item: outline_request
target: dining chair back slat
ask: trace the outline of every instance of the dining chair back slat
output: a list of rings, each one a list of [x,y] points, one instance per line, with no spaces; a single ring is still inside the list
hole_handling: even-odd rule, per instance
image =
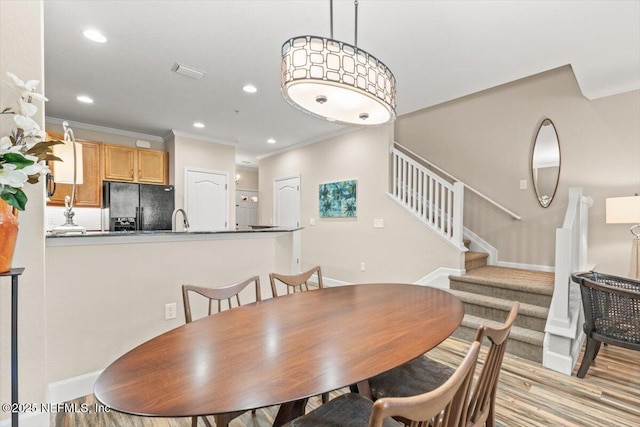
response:
[[[208,315],[213,314],[213,306],[214,300],[217,304],[217,312],[223,311],[222,301],[227,301],[227,309],[233,308],[232,300],[235,296],[237,306],[242,306],[239,293],[252,283],[255,285],[255,301],[261,301],[260,281],[259,276],[254,276],[244,280],[224,287],[214,288],[203,287],[186,284],[182,285],[183,302],[184,306],[186,323],[190,323],[193,319],[190,301],[190,293],[200,294],[199,295],[208,299]]]
[[[466,408],[467,427],[477,427],[487,425],[494,425],[495,405],[495,397],[502,364],[506,350],[509,335],[519,311],[519,301],[513,303],[510,313],[503,325],[496,327],[485,325],[481,326],[476,332],[475,341],[481,342],[485,336],[490,342],[490,346],[482,370],[470,396],[469,403]]]
[[[368,427],[381,427],[385,418],[400,417],[407,420],[411,420],[411,427],[431,426],[436,427],[458,427],[464,412],[481,344],[477,341],[472,343],[470,349],[460,365],[452,376],[438,388],[430,392],[416,396],[404,397],[387,397],[379,399],[374,403]]]
[[[276,273],[269,273],[272,293],[273,298],[278,296],[277,285],[278,281],[286,286],[287,294],[298,292],[308,291],[309,287],[308,282],[314,274],[317,276],[318,286],[319,288],[323,288],[322,274],[320,266],[317,266],[307,271],[293,275],[287,275]]]

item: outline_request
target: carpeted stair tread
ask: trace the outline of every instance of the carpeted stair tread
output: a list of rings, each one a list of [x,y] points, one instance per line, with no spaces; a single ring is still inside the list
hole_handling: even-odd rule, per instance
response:
[[[462,276],[450,276],[450,280],[454,280],[460,282],[475,283],[485,285],[522,291],[550,296],[553,295],[554,281],[554,274],[552,273],[503,267],[489,266],[485,266],[474,269]]]
[[[508,312],[510,311],[514,301],[505,299],[488,296],[486,295],[450,289],[448,291],[459,298],[464,303],[469,303],[488,307]],[[547,320],[549,308],[531,304],[520,302],[519,314]]]
[[[519,341],[542,347],[544,338],[544,332],[535,331],[516,326],[512,326],[510,336],[510,340]],[[488,325],[496,327],[499,327],[504,324],[501,322],[485,319],[469,315],[465,315],[462,321],[462,326],[475,330],[482,325]]]

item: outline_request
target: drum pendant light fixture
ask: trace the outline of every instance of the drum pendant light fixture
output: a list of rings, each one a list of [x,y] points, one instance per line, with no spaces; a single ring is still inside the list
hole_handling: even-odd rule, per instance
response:
[[[331,38],[306,35],[289,39],[282,46],[281,92],[288,103],[306,113],[333,122],[349,125],[381,125],[395,120],[396,94],[396,84],[394,76],[387,66],[371,54],[357,47],[358,0],[355,1],[355,41],[353,45],[333,39],[333,1],[330,0],[330,16]]]

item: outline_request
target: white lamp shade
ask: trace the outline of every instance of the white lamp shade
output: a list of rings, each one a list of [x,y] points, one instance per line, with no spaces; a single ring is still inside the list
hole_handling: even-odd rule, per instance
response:
[[[54,155],[62,159],[62,162],[56,162],[53,169],[54,181],[60,184],[74,184],[74,159],[72,141],[62,141],[65,143],[52,146]],[[76,164],[77,174],[75,183],[79,185],[83,183],[83,170],[82,147],[80,143],[76,142]]]
[[[288,103],[304,112],[319,118],[347,125],[378,125],[395,121],[396,92],[395,78],[387,66],[372,55],[354,46],[336,40],[312,36],[299,36],[286,41],[282,46],[281,81],[282,94]]]
[[[606,198],[606,224],[640,224],[640,196],[631,196],[629,197]]]

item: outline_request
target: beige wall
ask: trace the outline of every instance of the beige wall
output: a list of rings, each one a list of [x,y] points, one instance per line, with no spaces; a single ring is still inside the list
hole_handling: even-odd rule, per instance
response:
[[[523,217],[522,222],[515,221],[467,192],[465,199],[465,226],[498,248],[500,260],[529,264],[554,265],[555,228],[562,226],[570,187],[582,187],[585,194],[593,198],[594,203],[589,215],[589,261],[600,271],[626,276],[629,266],[631,238],[627,225],[605,225],[604,202],[606,197],[629,195],[640,192],[640,92],[636,91],[591,101],[582,96],[571,68],[567,66],[399,118],[395,127],[396,140]],[[548,209],[538,206],[531,183],[530,161],[533,141],[540,123],[547,117],[553,121],[559,136],[562,160],[559,184],[556,197]],[[519,180],[528,180],[529,190],[519,190]]]
[[[182,304],[181,285],[187,283],[200,286],[217,287],[236,282],[253,275],[260,275],[263,299],[271,296],[268,272],[279,271],[291,264],[291,233],[277,237],[261,236],[254,238],[228,238],[224,240],[184,241],[153,243],[136,243],[51,247],[46,247],[47,288],[47,342],[48,368],[46,372],[46,382],[55,382],[106,368],[114,360],[141,343],[168,330],[184,324],[184,312]],[[164,304],[177,302],[177,319],[164,321]],[[253,292],[247,291],[242,301],[253,301]]]
[[[309,268],[317,264],[321,265],[325,276],[334,279],[356,283],[382,281],[405,282],[415,282],[439,267],[461,268],[458,251],[439,238],[388,197],[388,168],[389,162],[388,145],[391,138],[391,128],[377,127],[357,131],[261,160],[259,165],[260,211],[260,224],[270,224],[273,219],[273,183],[275,178],[296,175],[301,175],[301,223],[304,228],[301,232],[301,246],[302,268]],[[349,179],[357,179],[357,218],[320,218],[318,208],[318,184]],[[373,219],[384,219],[384,228],[373,229]],[[366,272],[360,272],[360,262],[365,262]],[[315,226],[310,226],[310,218],[315,218]]]
[[[200,168],[228,173],[229,180],[228,185],[229,198],[228,202],[229,210],[229,224],[235,224],[235,177],[236,173],[235,164],[235,147],[203,141],[177,135],[173,135],[166,143],[170,158],[170,182],[175,185],[175,208],[184,208],[185,167],[191,167]]]
[[[20,231],[13,266],[26,268],[19,285],[19,402],[45,402],[46,388],[45,310],[44,239],[44,186],[42,182],[37,185],[28,185],[24,188],[29,200],[25,212],[19,213]],[[24,80],[44,80],[43,65],[42,1],[0,1],[0,107],[14,106],[17,94],[10,87],[6,73],[11,72]],[[3,277],[0,281],[0,394],[1,402],[10,402],[10,342],[11,280]],[[7,135],[12,127],[12,116],[0,117],[0,135]],[[34,118],[42,127],[44,123],[44,109],[40,103],[38,113]],[[0,419],[10,418],[10,413],[1,411]],[[43,91],[45,86],[41,83],[37,90]]]
[[[252,189],[257,190],[259,187],[259,176],[258,171],[255,171],[246,169],[236,168],[236,174],[240,174],[241,176],[240,180],[237,186],[238,189]]]

